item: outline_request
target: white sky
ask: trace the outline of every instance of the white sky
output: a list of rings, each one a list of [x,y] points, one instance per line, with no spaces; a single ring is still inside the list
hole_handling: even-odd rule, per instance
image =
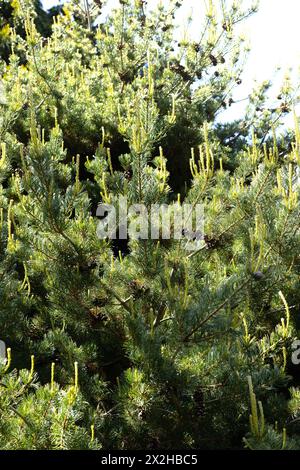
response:
[[[293,75],[296,79],[300,78],[298,74],[300,67],[300,0],[260,0],[260,5],[259,12],[243,24],[243,31],[250,40],[251,50],[248,61],[246,65],[243,79],[243,83],[234,97],[237,99],[245,98],[251,90],[254,83],[254,79],[261,81],[273,78],[276,69],[279,65],[282,70],[282,74],[290,68],[294,70]],[[187,17],[192,9],[194,21],[191,34],[197,33],[197,18],[201,18],[201,9],[203,4],[203,0],[184,0],[180,20]],[[233,106],[226,113],[227,120],[238,116],[243,108],[243,104]],[[44,7],[48,8],[58,3],[60,0],[43,0]],[[117,4],[119,0],[110,0],[110,3]],[[277,84],[280,82],[278,77]]]

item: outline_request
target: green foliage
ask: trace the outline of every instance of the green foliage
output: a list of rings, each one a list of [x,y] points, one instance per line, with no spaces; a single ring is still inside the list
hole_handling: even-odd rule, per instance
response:
[[[8,372],[10,361],[10,350],[8,350],[8,364],[1,364],[0,401],[1,416],[0,421],[0,445],[3,450],[19,449],[44,450],[98,449],[101,445],[94,439],[94,427],[92,423],[90,435],[83,427],[78,424],[86,411],[86,404],[79,393],[75,378],[75,384],[65,389],[60,388],[54,381],[54,364],[52,364],[51,373],[51,384],[41,386],[37,381],[36,373],[34,371],[34,357],[32,356],[31,370],[24,370]]]
[[[21,20],[23,13],[29,11],[32,16],[36,18],[36,23],[38,31],[45,37],[49,36],[51,33],[51,28],[52,18],[57,9],[55,7],[48,13],[44,11],[40,0],[2,0],[0,6],[0,56],[7,61],[11,52],[11,45],[10,38],[13,28],[15,28],[17,33],[23,38],[26,36],[24,26]]]
[[[250,424],[251,432],[247,438],[244,438],[245,447],[254,450],[295,450],[299,448],[299,436],[297,439],[293,438],[287,438],[287,432],[286,428],[283,428],[282,433],[278,432],[278,423],[273,427],[265,423],[263,407],[261,402],[257,403],[255,394],[253,388],[251,377],[248,377],[250,397],[251,407]],[[295,390],[291,390],[292,397],[291,406],[296,408],[298,411],[299,405],[299,392]]]
[[[14,352],[14,366],[22,371],[3,374],[0,398],[3,411],[0,433],[2,448],[99,448],[165,448],[285,448],[298,446],[300,431],[297,427],[299,390],[289,371],[292,344],[298,333],[295,313],[299,307],[299,196],[298,180],[300,139],[297,121],[294,142],[287,146],[277,138],[275,124],[283,113],[281,107],[258,120],[252,108],[264,102],[266,89],[256,91],[251,98],[243,130],[238,122],[215,127],[215,118],[234,85],[239,85],[245,43],[235,35],[235,26],[255,11],[233,2],[209,2],[201,42],[191,42],[186,35],[179,43],[174,40],[175,15],[182,2],[170,2],[150,11],[143,1],[126,1],[95,25],[103,2],[70,2],[54,20],[50,37],[45,39],[38,28],[32,2],[27,1],[18,17],[26,36],[10,31],[10,61],[1,63],[2,94],[0,127],[1,231],[0,325],[1,337]],[[127,240],[127,246],[97,238],[96,204],[117,202],[120,195],[126,197],[129,204],[167,204],[170,213],[184,202],[204,205],[205,238],[200,248],[188,252],[181,240]],[[29,356],[34,355],[39,384],[32,372],[23,371]],[[50,365],[55,363],[55,381],[48,386]],[[252,377],[250,392],[251,425],[249,434],[249,402],[247,380]],[[286,101],[292,99],[292,89],[285,84]]]

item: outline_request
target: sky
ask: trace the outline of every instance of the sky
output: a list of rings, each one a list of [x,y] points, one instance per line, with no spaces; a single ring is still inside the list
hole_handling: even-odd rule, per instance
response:
[[[293,69],[292,76],[300,81],[300,29],[299,25],[300,15],[300,0],[260,0],[259,12],[243,23],[243,33],[249,38],[251,50],[243,73],[243,85],[239,87],[233,98],[237,101],[247,97],[255,84],[255,80],[260,81],[273,79],[275,88],[279,86],[285,73],[291,68]],[[202,18],[203,0],[184,0],[179,19],[180,22],[192,12],[193,22],[190,33],[192,36],[197,34],[197,19]],[[245,100],[238,104],[234,105],[226,112],[225,119],[239,117],[242,113]],[[42,0],[44,7],[48,8],[58,3],[60,0]],[[110,0],[110,4],[117,4],[119,0]],[[278,67],[282,70],[275,75],[275,71]]]

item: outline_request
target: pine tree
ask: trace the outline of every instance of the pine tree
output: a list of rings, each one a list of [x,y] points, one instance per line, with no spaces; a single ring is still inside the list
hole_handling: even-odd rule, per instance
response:
[[[280,109],[251,125],[252,135],[245,128],[243,142],[227,145],[237,123],[215,130],[214,120],[232,85],[240,81],[239,42],[235,37],[233,28],[256,8],[241,10],[235,2],[221,2],[223,9],[210,2],[201,44],[184,37],[179,44],[173,42],[174,16],[182,2],[174,2],[150,12],[144,2],[121,0],[119,8],[95,26],[103,2],[87,3],[71,2],[54,21],[51,37],[44,41],[35,24],[32,1],[19,17],[27,34],[25,40],[12,30],[9,64],[1,63],[1,78],[4,88],[0,134],[2,143],[1,176],[2,235],[0,288],[4,306],[0,315],[1,338],[12,348],[15,368],[25,369],[30,355],[35,357],[35,369],[42,384],[33,383],[33,370],[3,376],[4,386],[11,380],[12,398],[3,390],[3,407],[12,424],[0,431],[2,448],[97,448],[100,442],[103,448],[197,448],[201,449],[255,447],[297,446],[299,441],[297,425],[299,391],[289,375],[289,358],[298,327],[294,314],[299,305],[299,231],[298,176],[300,135],[296,118],[294,143],[288,148],[281,143],[272,121],[282,115]],[[167,204],[170,216],[185,203],[204,205],[205,235],[201,245],[189,252],[183,240],[128,238],[125,244],[98,237],[97,203],[117,205],[121,195],[129,204],[143,204],[149,212],[153,204]],[[55,364],[55,384],[48,384],[51,364]],[[249,107],[264,99],[263,92],[253,97]],[[285,86],[286,98],[292,100],[292,88]],[[39,414],[32,409],[33,399],[38,401]],[[249,432],[249,383],[251,416]],[[63,424],[66,416],[71,416],[66,428]],[[173,190],[186,187],[179,195]],[[55,406],[47,413],[50,400]]]
[[[30,13],[36,17],[36,23],[38,31],[45,37],[51,36],[51,25],[54,14],[60,12],[60,6],[54,7],[48,12],[44,11],[40,0],[29,1],[25,0],[2,0],[0,7],[0,52],[1,58],[7,61],[11,52],[10,47],[10,38],[11,30],[15,27],[18,34],[23,38],[26,36],[23,23],[19,21],[19,17],[22,16],[22,10],[24,11],[25,7],[31,6]]]
[[[94,424],[91,424],[90,432],[77,424],[85,413],[86,405],[80,396],[77,373],[78,364],[75,362],[75,371],[74,384],[67,389],[61,389],[55,382],[55,363],[51,367],[51,382],[45,386],[38,385],[34,365],[34,356],[31,357],[31,369],[15,370],[9,373],[11,357],[11,352],[8,348],[8,357],[6,363],[1,364],[0,401],[1,416],[0,421],[0,445],[3,450],[23,449],[28,450],[53,450],[98,449],[102,446],[95,440],[94,431]]]

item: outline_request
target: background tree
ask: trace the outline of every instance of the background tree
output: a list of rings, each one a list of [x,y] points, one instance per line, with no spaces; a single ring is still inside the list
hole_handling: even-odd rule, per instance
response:
[[[265,99],[262,92],[253,95],[247,120],[253,135],[245,127],[235,143],[228,142],[240,123],[214,129],[216,115],[240,78],[240,49],[244,42],[234,38],[234,26],[251,14],[255,8],[242,10],[235,2],[208,3],[202,39],[196,43],[185,37],[177,44],[173,37],[175,14],[182,2],[172,2],[147,11],[145,2],[121,0],[119,7],[96,25],[98,1],[94,10],[72,1],[54,21],[51,36],[45,40],[37,30],[32,2],[25,2],[16,19],[24,25],[25,39],[12,30],[9,63],[1,63],[1,78],[4,88],[0,131],[3,163],[2,191],[3,235],[2,252],[3,268],[1,288],[7,305],[0,317],[0,326],[8,345],[20,352],[12,364],[23,369],[30,354],[35,356],[36,369],[43,384],[49,380],[49,364],[55,362],[55,379],[64,389],[74,384],[74,363],[78,363],[78,377],[84,414],[72,422],[80,426],[76,448],[88,446],[86,433],[92,421],[96,439],[106,448],[240,448],[248,431],[249,413],[248,379],[251,375],[257,399],[263,403],[267,423],[278,423],[279,432],[286,426],[297,405],[286,396],[292,383],[288,373],[288,357],[298,328],[293,315],[299,306],[299,230],[295,222],[299,217],[297,174],[299,162],[299,129],[295,121],[295,139],[290,149],[280,148],[273,121],[283,113],[280,108],[258,120],[252,106]],[[142,203],[149,209],[152,204],[168,203],[170,217],[183,202],[205,206],[205,237],[201,246],[191,252],[186,250],[184,241],[128,239],[126,249],[97,237],[96,205],[100,202],[116,204],[120,195],[126,197],[129,204]],[[17,329],[12,328],[8,314],[16,307]],[[43,408],[49,391],[42,385],[40,393]],[[267,131],[273,127],[275,132],[271,142]],[[292,427],[296,443],[298,428]],[[290,89],[286,87],[287,98],[292,99]]]
[[[7,61],[10,53],[10,36],[11,28],[17,27],[16,28],[17,33],[24,38],[25,34],[24,25],[20,22],[16,21],[20,12],[25,6],[27,7],[32,6],[31,14],[36,15],[36,23],[37,29],[43,37],[47,37],[51,35],[51,27],[53,16],[58,14],[61,10],[61,6],[52,7],[47,13],[43,8],[40,0],[28,1],[23,3],[18,0],[2,0],[0,7],[0,54],[1,58]]]

